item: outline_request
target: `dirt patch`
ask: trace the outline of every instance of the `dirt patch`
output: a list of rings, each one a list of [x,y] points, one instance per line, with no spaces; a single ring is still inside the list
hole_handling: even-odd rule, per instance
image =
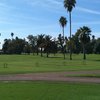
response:
[[[90,77],[69,77],[65,75],[74,74],[100,74],[100,70],[96,70],[94,71],[75,71],[61,72],[53,72],[39,73],[24,74],[17,74],[11,75],[13,74],[9,75],[0,75],[0,81],[60,81],[73,82],[77,82],[92,83],[100,83],[100,78],[96,78],[92,77],[94,78]]]

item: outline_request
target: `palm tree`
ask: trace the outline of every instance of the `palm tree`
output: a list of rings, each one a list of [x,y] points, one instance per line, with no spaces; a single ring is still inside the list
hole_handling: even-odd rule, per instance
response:
[[[43,51],[44,43],[45,39],[44,38],[45,35],[44,34],[40,34],[39,36],[38,34],[37,43],[37,48],[41,48],[41,58],[43,56],[42,51]]]
[[[50,49],[51,38],[53,38],[49,35],[46,35],[45,38],[45,47],[47,55],[47,59],[49,56],[49,52],[51,48]]]
[[[67,22],[66,18],[62,16],[61,17],[59,21],[60,24],[62,28],[63,36],[63,41],[64,39],[64,27],[66,26]]]
[[[80,33],[79,38],[82,44],[83,48],[83,56],[84,54],[83,58],[85,61],[86,57],[86,52],[85,48],[86,44],[90,42],[90,37],[91,29],[86,26],[84,26],[80,28]]]
[[[33,56],[34,54],[34,53],[36,50],[37,38],[37,36],[30,35],[29,34],[27,38],[31,47],[32,52],[33,50]]]
[[[74,6],[75,8],[76,0],[64,0],[64,4],[65,10],[66,8],[69,13],[70,26],[70,42],[71,40],[71,13]],[[71,43],[70,46],[70,60],[72,60],[72,52]]]
[[[14,33],[12,31],[11,36],[13,40]]]
[[[64,30],[65,25],[66,27],[67,22],[66,18],[62,16],[61,17],[59,21],[60,24],[62,28],[63,36],[63,43],[65,42],[64,39],[65,41]],[[65,49],[63,45],[63,48],[64,58],[65,60]]]

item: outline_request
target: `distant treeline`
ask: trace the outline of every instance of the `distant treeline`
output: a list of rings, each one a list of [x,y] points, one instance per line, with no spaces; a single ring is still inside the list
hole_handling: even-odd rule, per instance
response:
[[[83,36],[83,39],[79,32],[79,29],[74,36],[73,34],[71,39],[66,37],[65,38],[60,34],[59,33],[58,38],[54,38],[54,39],[49,35],[41,34],[36,36],[30,35],[28,35],[27,39],[23,39],[16,37],[17,38],[13,38],[14,32],[13,34],[11,33],[12,38],[10,39],[5,39],[4,42],[2,49],[2,53],[5,54],[20,54],[24,53],[27,54],[34,53],[32,54],[37,53],[37,55],[40,53],[42,57],[44,52],[45,53],[46,53],[48,58],[50,53],[54,53],[52,54],[59,53],[57,52],[64,54],[65,52],[65,54],[70,52],[70,48],[72,49],[72,53],[73,53],[77,54],[82,53],[84,52],[83,48],[86,48],[85,49],[85,53],[88,54],[100,54],[100,38],[97,39],[96,40],[94,34],[93,36],[89,36],[88,38],[85,36]],[[84,44],[84,47],[83,46]]]

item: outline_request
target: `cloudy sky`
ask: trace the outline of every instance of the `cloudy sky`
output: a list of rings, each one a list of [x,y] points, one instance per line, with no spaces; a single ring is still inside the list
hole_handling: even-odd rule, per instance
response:
[[[65,16],[66,17],[68,21],[67,25],[65,29],[65,35],[68,36],[69,36],[69,18],[67,10],[63,7],[63,0],[0,0],[0,29],[1,37],[0,35],[1,44],[5,38],[11,38],[11,32],[12,32],[17,36],[22,38],[26,37],[30,34],[36,35],[41,34],[48,34],[54,37],[57,37],[59,33],[63,33],[59,24],[59,19],[61,16]],[[77,0],[77,3],[75,9],[73,9],[72,16],[72,33],[74,34],[77,30],[80,27],[84,25],[90,27],[92,31],[92,35],[93,33],[96,37],[100,37],[100,0]]]

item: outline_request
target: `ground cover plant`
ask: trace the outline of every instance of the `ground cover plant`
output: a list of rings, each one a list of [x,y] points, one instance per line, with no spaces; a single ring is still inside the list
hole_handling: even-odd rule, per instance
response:
[[[0,99],[3,100],[99,100],[100,98],[100,94],[99,96],[100,90],[100,85],[98,84],[78,84],[80,83],[76,84],[72,83],[54,82],[56,83],[52,82],[0,82],[0,91],[3,91],[1,92],[0,93]]]
[[[66,59],[64,61],[63,56],[62,54],[57,54],[56,56],[52,55],[48,55],[51,57],[47,58],[46,58],[45,54],[44,57],[29,55],[0,55],[0,74],[17,73],[26,73],[39,72],[43,72],[60,71],[77,70],[96,70],[100,69],[100,55],[89,55],[87,56],[87,60],[82,60],[82,56],[81,54],[79,55],[73,55],[73,59],[71,62],[69,59],[69,55],[66,55]]]

